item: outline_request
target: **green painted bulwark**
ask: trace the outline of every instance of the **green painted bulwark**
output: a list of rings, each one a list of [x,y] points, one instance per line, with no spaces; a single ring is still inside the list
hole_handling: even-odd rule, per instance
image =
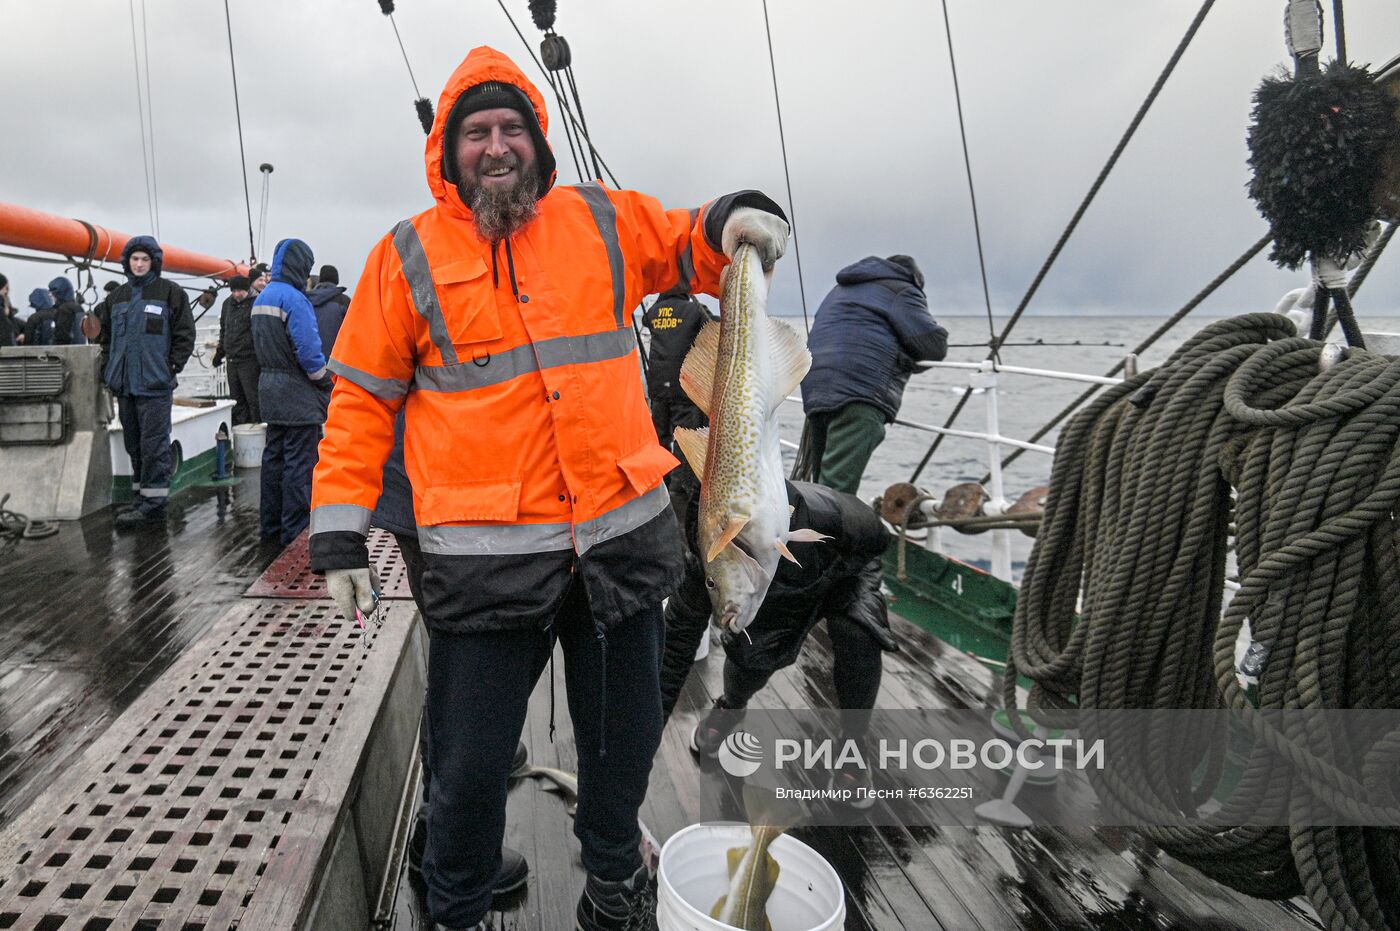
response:
[[[210,449],[178,464],[172,482],[171,491],[172,495],[184,488],[212,482],[217,460],[217,449]],[[134,498],[131,488],[131,476],[113,476],[112,499],[115,504],[131,502]],[[232,475],[232,459],[230,454],[226,464],[227,471]]]
[[[980,570],[926,549],[919,544],[895,542],[885,553],[885,579],[892,594],[891,609],[961,651],[1003,665],[1007,659],[1017,592],[1014,587]],[[903,548],[904,571],[902,579],[899,570],[901,544]]]

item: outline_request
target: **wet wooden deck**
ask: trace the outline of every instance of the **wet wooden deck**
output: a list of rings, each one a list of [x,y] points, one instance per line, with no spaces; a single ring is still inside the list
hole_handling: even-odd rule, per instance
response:
[[[0,826],[9,822],[242,595],[278,553],[257,540],[256,488],[193,489],[176,497],[169,529],[117,537],[108,512],[66,525],[56,538],[22,544],[0,555],[5,608],[0,620]],[[799,829],[795,834],[828,857],[847,886],[848,929],[1227,929],[1274,931],[1320,927],[1293,904],[1254,901],[1233,893],[1173,861],[1130,832],[1098,831],[864,827]],[[529,887],[495,917],[501,931],[556,931],[572,927],[574,902],[584,881],[570,819],[558,797],[527,780],[511,789],[507,842],[526,853],[532,868]],[[661,840],[694,820],[710,784],[695,779],[697,762],[686,746],[690,729],[718,689],[723,652],[717,650],[694,671],[662,741],[643,818]],[[909,624],[899,622],[905,653],[887,657],[880,707],[980,707],[994,688],[991,672]],[[831,701],[829,645],[819,630],[795,666],[780,673],[754,703],[768,707],[828,706]],[[549,742],[547,682],[537,687],[524,737],[534,762],[574,770],[575,757],[563,695],[563,664],[557,663],[558,731]],[[402,931],[431,927],[423,918],[420,891],[405,872],[388,926]]]
[[[847,931],[1014,929],[1146,931],[1150,929],[1284,931],[1322,928],[1304,905],[1254,900],[1230,891],[1161,853],[1141,838],[1127,831],[1038,829],[1022,831],[989,826],[977,828],[829,827],[797,829],[793,834],[826,856],[847,886]],[[584,880],[572,823],[560,798],[531,779],[516,783],[510,792],[506,843],[523,852],[532,866],[529,888],[494,918],[501,931],[556,931],[573,927],[573,909]],[[661,841],[698,819],[697,813],[729,805],[729,819],[744,820],[736,799],[704,799],[701,792],[719,792],[712,781],[695,779],[698,762],[687,746],[692,727],[720,691],[723,650],[717,648],[693,670],[664,736],[641,817]],[[905,652],[886,656],[879,708],[987,707],[999,686],[988,669],[900,618],[896,620]],[[832,707],[831,648],[820,626],[794,666],[778,674],[752,702],[757,708]],[[563,662],[555,662],[559,709],[554,743],[548,740],[548,691],[543,681],[536,689],[524,735],[533,763],[575,771],[576,758],[564,701]],[[418,880],[404,872],[391,927],[399,931],[427,930]]]
[[[111,508],[61,526],[56,537],[20,543],[0,552],[0,773],[0,828],[9,823],[119,715],[234,603],[278,552],[259,543],[256,471],[235,486],[190,488],[171,499],[169,526],[118,535],[113,529]]]

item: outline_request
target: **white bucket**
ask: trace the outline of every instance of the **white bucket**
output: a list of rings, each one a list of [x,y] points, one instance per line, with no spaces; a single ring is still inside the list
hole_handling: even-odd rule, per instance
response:
[[[709,911],[729,887],[727,850],[749,844],[751,835],[749,825],[729,823],[701,823],[685,828],[669,838],[662,850],[658,872],[658,931],[731,931],[732,927],[708,916]],[[844,888],[833,867],[815,850],[786,834],[773,841],[769,851],[781,867],[779,880],[766,907],[773,931],[834,931],[845,926]]]
[[[264,451],[266,424],[239,424],[232,428],[233,436],[233,449],[234,466],[242,468],[260,468]]]

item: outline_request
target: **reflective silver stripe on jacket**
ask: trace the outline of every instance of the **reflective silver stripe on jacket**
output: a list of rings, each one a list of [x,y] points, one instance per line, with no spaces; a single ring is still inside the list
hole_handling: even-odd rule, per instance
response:
[[[333,359],[327,363],[327,368],[333,373],[354,383],[373,395],[384,400],[395,400],[406,396],[410,384],[408,380],[382,378],[363,371]]]
[[[635,347],[635,337],[631,329],[620,329],[578,336],[558,337],[516,347],[505,352],[484,357],[484,364],[468,362],[445,366],[420,365],[415,372],[413,385],[416,389],[441,392],[465,391],[499,384],[528,373],[559,366],[604,361],[628,356]]]
[[[623,257],[618,237],[616,209],[602,186],[595,182],[573,186],[587,203],[607,252],[611,274],[614,300],[614,314],[618,328],[626,327],[625,310],[625,281]]]
[[[459,360],[448,333],[444,316],[423,246],[410,218],[399,223],[394,230],[393,240],[416,310],[428,322],[430,337],[446,363],[457,363]]]
[[[518,555],[568,550],[572,548],[571,524],[566,523],[478,526],[418,526],[418,536],[422,552],[438,555]]]
[[[596,518],[578,524],[575,529],[575,549],[581,555],[594,546],[623,535],[643,525],[667,508],[671,504],[668,492],[663,481],[657,487],[635,499]]]
[[[574,526],[563,523],[476,526],[445,525],[417,527],[422,552],[440,555],[518,555],[575,549],[580,556],[594,546],[623,535],[643,525],[669,506],[669,496],[663,482],[657,488],[598,517]]]
[[[367,507],[345,504],[317,506],[310,511],[310,535],[325,532],[350,531],[367,536],[370,526],[372,511]]]
[[[250,316],[274,316],[279,317],[284,323],[288,316],[287,311],[275,305],[267,304],[255,306],[251,311]]]

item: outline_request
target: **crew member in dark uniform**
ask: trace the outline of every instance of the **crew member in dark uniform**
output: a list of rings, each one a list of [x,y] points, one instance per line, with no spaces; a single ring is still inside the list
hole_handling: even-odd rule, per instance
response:
[[[882,555],[892,537],[874,511],[853,495],[812,483],[787,481],[792,527],[811,528],[832,538],[821,542],[789,544],[798,563],[782,560],[754,621],[740,634],[725,633],[724,693],[692,732],[691,749],[713,757],[738,720],[737,714],[777,671],[794,663],[809,632],[825,617],[833,654],[833,678],[839,706],[858,732],[845,735],[854,738],[863,737],[864,712],[872,709],[881,683],[882,652],[899,649],[889,627],[887,606],[882,592]],[[697,497],[689,506],[684,527],[690,548],[685,579],[665,607],[666,634],[661,673],[662,713],[668,720],[693,663],[700,639],[706,633],[711,613],[702,556],[695,552],[699,505]],[[869,784],[869,773],[852,770],[837,774],[846,789]]]

